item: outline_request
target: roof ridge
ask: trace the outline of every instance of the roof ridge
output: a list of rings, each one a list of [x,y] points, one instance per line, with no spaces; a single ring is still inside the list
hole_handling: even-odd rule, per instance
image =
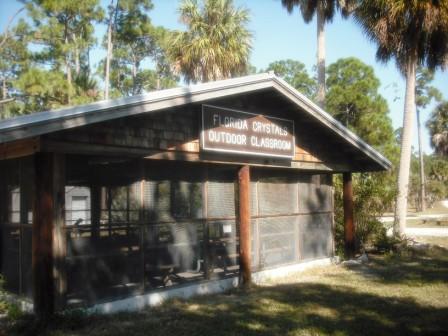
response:
[[[224,96],[272,87],[291,99],[307,113],[311,115],[342,137],[348,142],[359,149],[386,169],[391,167],[390,161],[312,101],[272,72],[268,72],[210,82],[203,83],[151,92],[135,96],[100,101],[89,104],[30,114],[0,121],[0,144],[6,142],[17,140],[89,124],[163,109],[216,98],[216,91],[222,91]],[[135,107],[132,112],[123,113],[122,107],[130,108]],[[141,105],[150,104],[145,111]]]

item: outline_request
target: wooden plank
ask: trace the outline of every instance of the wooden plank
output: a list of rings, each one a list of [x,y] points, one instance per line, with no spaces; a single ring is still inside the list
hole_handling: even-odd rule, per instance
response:
[[[34,160],[35,178],[35,191],[33,208],[32,241],[32,257],[33,291],[34,311],[40,318],[47,318],[57,309],[62,309],[65,305],[65,298],[67,288],[65,262],[66,255],[65,218],[65,156],[60,154],[44,153],[37,153]]]
[[[203,239],[204,259],[203,261],[204,265],[204,276],[207,280],[211,278],[212,269],[211,268],[212,262],[210,244],[210,229],[208,215],[208,191],[209,185],[208,166],[206,166],[204,170],[204,181],[202,184],[202,199],[203,203],[202,212],[202,216],[205,220],[203,222],[203,235],[204,235]]]
[[[67,290],[67,279],[66,262],[67,244],[65,230],[65,177],[66,167],[65,155],[61,154],[53,154],[53,237],[53,275],[55,283],[55,310],[61,310],[65,307]]]
[[[224,164],[239,165],[247,165],[257,167],[264,167],[279,168],[299,170],[310,170],[324,172],[341,172],[350,170],[350,166],[345,164],[326,163],[307,161],[296,161],[280,160],[261,158],[252,158],[244,162],[242,158],[231,156],[216,155],[203,153],[197,153],[167,150],[162,150],[130,147],[101,145],[87,143],[49,140],[44,139],[41,143],[41,150],[47,152],[53,152],[73,154],[80,154],[108,156],[131,157],[140,157],[153,160],[168,160],[173,161],[196,162]]]
[[[19,211],[19,220],[20,224],[19,229],[18,249],[19,261],[19,294],[22,295],[24,294],[23,289],[23,249],[23,232],[24,230],[23,225],[28,223],[28,210],[30,205],[29,203],[32,189],[31,188],[30,182],[33,182],[29,178],[31,174],[29,170],[30,168],[24,160],[20,160],[18,163],[19,177],[19,195],[20,199],[19,204],[20,204]]]
[[[34,138],[19,140],[14,141],[0,144],[0,160],[12,159],[32,155],[40,150],[40,137],[34,137]]]
[[[245,287],[251,285],[251,223],[250,200],[250,167],[247,165],[241,167],[238,173],[239,191],[239,213],[240,235],[240,271],[242,283]]]
[[[346,257],[350,258],[354,256],[355,252],[355,227],[353,209],[353,196],[352,177],[352,173],[343,173],[343,198],[344,220],[344,226],[345,248]]]
[[[332,244],[332,256],[336,256],[336,241],[335,243],[336,235],[336,231],[335,212],[334,202],[335,198],[335,192],[333,180],[333,176],[330,175],[331,187],[331,210],[332,214],[331,218],[332,238],[331,236]]]
[[[92,239],[95,240],[99,239],[100,224],[101,208],[101,195],[102,197],[101,187],[92,180],[90,184],[91,196],[90,201],[91,217],[92,235]]]
[[[254,249],[254,258],[252,261],[252,269],[257,271],[260,267],[260,235],[259,222],[258,217],[260,213],[259,200],[259,182],[258,178],[254,183],[255,192],[254,193],[255,200],[250,200],[255,208],[250,211],[256,210],[253,212],[255,216],[252,216],[251,221],[254,220],[254,228],[253,226],[254,231],[251,233],[253,237]],[[253,182],[253,177],[252,180]]]
[[[0,272],[3,272],[3,258],[2,254],[3,250],[3,243],[2,245],[3,239],[2,240],[3,230],[3,226],[5,222],[6,224],[7,214],[7,198],[6,179],[5,177],[6,173],[5,168],[2,161],[1,163],[0,161]]]
[[[49,153],[38,153],[35,157],[35,191],[33,215],[32,252],[33,293],[34,310],[37,315],[41,317],[46,317],[54,312],[54,292],[53,269],[53,217],[54,213],[53,190],[53,154]]]
[[[141,160],[139,163],[140,172],[139,191],[139,220],[141,224],[145,222],[146,209],[145,202],[145,169],[144,164]],[[146,291],[145,268],[145,231],[144,233],[145,228],[142,224],[139,227],[140,242],[139,240],[140,257],[141,277],[141,287],[140,289],[142,294]]]

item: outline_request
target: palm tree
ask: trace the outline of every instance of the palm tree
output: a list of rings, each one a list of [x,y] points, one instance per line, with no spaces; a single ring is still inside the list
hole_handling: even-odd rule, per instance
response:
[[[342,15],[346,18],[353,8],[355,1],[351,0],[282,0],[282,4],[290,14],[296,6],[300,7],[301,14],[306,23],[309,23],[316,14],[317,18],[317,77],[318,83],[316,99],[319,106],[324,107],[325,99],[325,22],[331,22],[337,9],[341,9]]]
[[[187,82],[204,82],[228,78],[237,75],[244,74],[247,69],[251,45],[252,35],[246,27],[249,20],[249,14],[247,10],[242,8],[235,8],[232,0],[204,0],[201,7],[196,0],[184,0],[179,9],[181,21],[187,25],[187,31],[175,33],[171,40],[170,47],[167,52],[173,63],[177,73],[182,74]]]
[[[420,211],[426,211],[426,191],[425,184],[424,161],[422,146],[422,140],[421,121],[420,114],[422,109],[425,109],[432,100],[440,101],[442,98],[441,92],[436,88],[428,84],[434,79],[434,72],[424,67],[418,66],[416,72],[416,107],[418,146],[419,163],[420,181],[420,190],[419,188],[420,196]]]
[[[421,0],[417,1],[401,0],[364,0],[359,2],[358,6],[355,11],[355,19],[360,25],[368,37],[378,45],[377,54],[377,59],[384,61],[394,58],[398,67],[406,78],[406,87],[403,124],[403,129],[398,177],[398,192],[396,202],[394,229],[395,235],[399,236],[403,235],[406,224],[407,201],[410,165],[412,132],[414,127],[415,109],[416,65],[425,65],[431,69],[444,66],[448,58],[448,7],[445,1]]]
[[[427,123],[427,126],[429,129],[431,137],[431,145],[434,147],[437,154],[448,157],[448,102],[442,102],[435,108],[430,117]]]

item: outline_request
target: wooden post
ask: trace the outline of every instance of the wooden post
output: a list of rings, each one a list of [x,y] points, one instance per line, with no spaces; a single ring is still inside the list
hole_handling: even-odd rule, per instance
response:
[[[208,170],[208,166],[204,166],[204,174],[202,186],[202,195],[203,205],[202,210],[203,212],[202,217],[204,218],[203,225],[203,259],[204,275],[205,279],[209,280],[211,276],[212,271],[211,266],[212,262],[211,261],[210,236],[210,232],[208,217],[208,187],[209,181]]]
[[[6,174],[6,170],[4,167],[4,162],[0,161],[0,272],[3,273],[3,236],[2,238],[3,232],[3,227],[7,217],[7,199],[6,178],[7,180]]]
[[[343,198],[344,220],[344,225],[345,247],[345,253],[347,258],[353,257],[355,253],[355,228],[353,210],[353,194],[352,179],[352,175],[349,171],[348,173],[343,173]]]
[[[44,318],[52,314],[55,308],[59,309],[63,305],[66,288],[65,267],[65,256],[66,250],[64,225],[65,177],[65,156],[51,153],[36,153],[35,158],[35,192],[33,212],[32,261],[34,311],[39,317]]]
[[[102,195],[101,190],[101,186],[97,185],[92,182],[90,185],[91,195],[90,201],[91,223],[91,232],[93,241],[98,242],[100,235],[100,229],[101,207],[101,197]]]
[[[250,201],[250,169],[248,165],[241,167],[238,173],[239,189],[239,213],[240,235],[240,269],[242,284],[248,287],[251,283],[251,235],[250,228],[251,224]]]
[[[145,181],[146,179],[145,174],[144,163],[143,159],[139,161],[140,169],[140,174],[139,191],[140,189],[139,198],[140,202],[139,207],[139,222],[140,244],[139,242],[141,269],[141,294],[145,293],[146,287],[146,282],[145,277],[146,273],[145,260],[145,227],[147,223],[146,218],[145,192]]]
[[[66,302],[67,286],[66,256],[67,252],[67,233],[65,229],[65,196],[66,166],[65,155],[61,154],[53,154],[53,239],[53,278],[55,282],[54,294],[55,296],[55,310],[62,310],[65,306]]]

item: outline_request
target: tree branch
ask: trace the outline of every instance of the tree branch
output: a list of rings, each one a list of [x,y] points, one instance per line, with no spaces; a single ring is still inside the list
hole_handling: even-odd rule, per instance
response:
[[[0,100],[0,105],[15,101],[15,98],[6,98],[8,99]]]
[[[25,7],[23,7],[21,8],[15,12],[16,13],[12,16],[10,18],[5,29],[4,35],[2,41],[0,41],[0,50],[2,47],[6,42],[9,36],[9,27],[13,21],[16,16],[22,11],[23,11]]]

